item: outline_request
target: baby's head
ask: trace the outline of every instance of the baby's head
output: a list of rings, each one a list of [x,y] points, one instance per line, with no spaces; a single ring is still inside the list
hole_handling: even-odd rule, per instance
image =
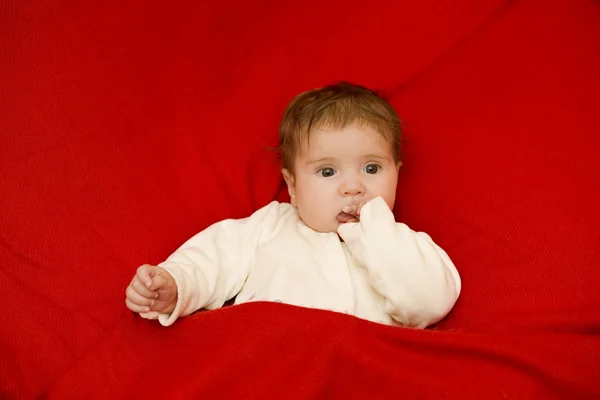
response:
[[[400,123],[397,113],[384,99],[375,92],[363,87],[347,83],[340,83],[302,93],[292,100],[285,111],[279,130],[282,172],[287,184],[292,204],[297,207],[300,218],[308,226],[317,232],[336,232],[340,222],[338,217],[345,206],[360,206],[379,195],[393,208],[401,156],[400,150],[401,132]]]

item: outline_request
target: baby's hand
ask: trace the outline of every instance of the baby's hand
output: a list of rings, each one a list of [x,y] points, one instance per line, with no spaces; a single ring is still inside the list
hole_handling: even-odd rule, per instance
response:
[[[351,219],[347,222],[359,222],[360,218],[360,213],[361,209],[364,204],[364,202],[362,203],[354,205],[346,206],[345,206],[342,211],[353,216],[355,217]]]
[[[126,291],[126,305],[131,311],[139,313],[154,311],[161,313],[169,313],[174,310],[177,300],[177,289],[174,278],[163,268],[149,265],[141,265],[137,270],[136,273]]]

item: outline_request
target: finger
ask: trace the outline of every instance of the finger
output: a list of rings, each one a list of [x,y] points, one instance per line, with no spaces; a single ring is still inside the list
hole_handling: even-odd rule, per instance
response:
[[[169,280],[169,276],[165,276],[168,274],[161,274],[154,276],[152,279],[152,283],[150,287],[151,290],[157,291],[163,289],[168,286]]]
[[[140,266],[137,270],[136,274],[140,280],[146,287],[150,287],[152,279],[155,273],[155,267],[154,267],[150,265],[147,264]]]
[[[343,208],[343,212],[351,215],[355,215],[356,213],[356,206],[346,206]]]
[[[149,289],[138,279],[134,279],[130,285],[136,292],[147,298],[153,299],[158,297],[158,293],[155,292]]]
[[[128,299],[126,299],[126,305],[131,311],[139,313],[145,312],[149,312],[150,310],[151,309],[147,306],[144,306],[138,305],[132,302]]]
[[[132,302],[133,303],[138,305],[151,307],[154,301],[152,298],[147,298],[136,292],[132,286],[129,286],[126,291],[126,298]]]

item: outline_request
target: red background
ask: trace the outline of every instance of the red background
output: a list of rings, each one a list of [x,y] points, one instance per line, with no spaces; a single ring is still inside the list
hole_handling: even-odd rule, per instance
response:
[[[6,1],[0,4],[0,221],[0,395],[4,397],[118,397],[141,394],[204,395],[267,397],[285,392],[298,398],[368,394],[388,398],[398,393],[421,398],[600,397],[600,253],[599,168],[600,95],[600,4],[596,1],[475,0],[411,1],[202,2],[110,1],[93,2],[57,1]],[[342,315],[275,304],[254,304],[197,314],[166,330],[129,314],[124,305],[124,290],[138,264],[160,262],[187,238],[219,219],[245,216],[274,198],[285,199],[275,157],[267,149],[277,144],[277,124],[287,102],[298,92],[338,80],[348,80],[386,91],[404,122],[406,158],[399,186],[396,216],[414,229],[428,232],[451,256],[463,278],[463,292],[453,312],[430,333],[383,327]]]

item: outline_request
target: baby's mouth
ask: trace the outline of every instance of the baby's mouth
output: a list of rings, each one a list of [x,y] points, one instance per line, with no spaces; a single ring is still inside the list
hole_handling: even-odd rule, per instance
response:
[[[346,212],[342,212],[338,214],[336,218],[338,221],[338,222],[343,224],[346,223],[350,221],[355,222],[356,222],[360,219],[358,217],[352,214],[344,213]]]

